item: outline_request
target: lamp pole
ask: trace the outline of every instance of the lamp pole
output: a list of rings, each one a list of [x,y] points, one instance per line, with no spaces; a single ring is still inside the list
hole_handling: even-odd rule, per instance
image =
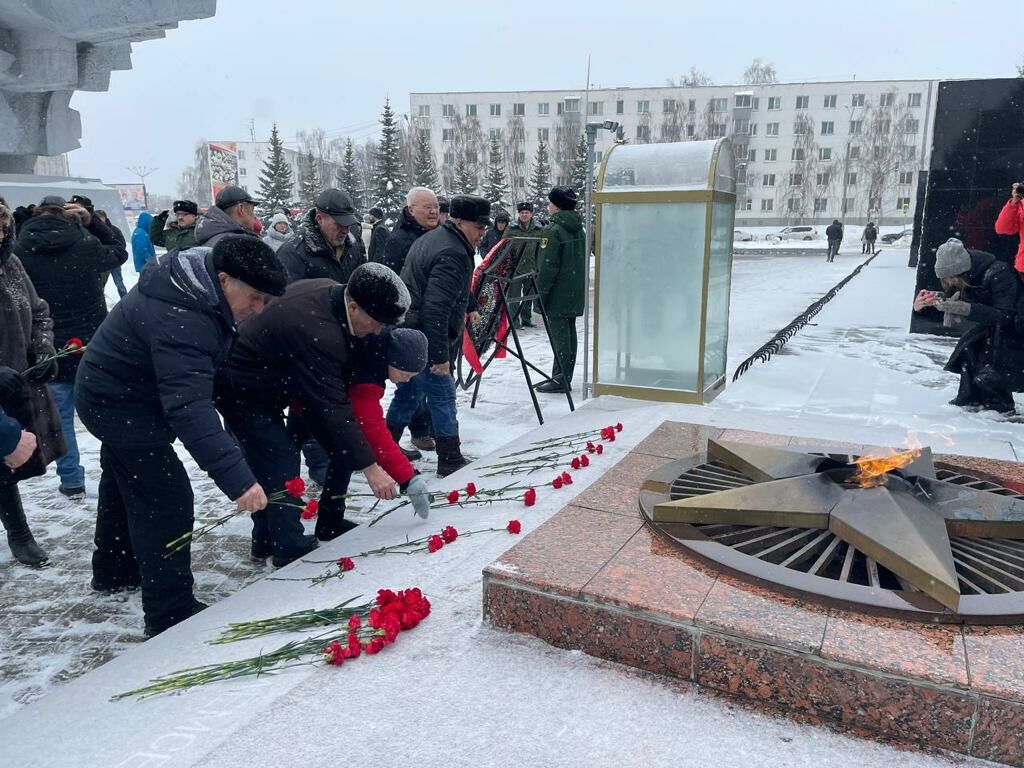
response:
[[[591,289],[590,266],[594,240],[594,221],[591,214],[595,157],[596,134],[599,129],[615,132],[620,125],[614,121],[604,121],[602,122],[587,122],[585,126],[586,144],[586,176],[584,206],[584,223],[586,235],[585,279],[584,338],[584,350],[582,396],[584,401],[588,398],[591,386],[589,364],[590,345],[589,341],[590,331],[590,293]]]

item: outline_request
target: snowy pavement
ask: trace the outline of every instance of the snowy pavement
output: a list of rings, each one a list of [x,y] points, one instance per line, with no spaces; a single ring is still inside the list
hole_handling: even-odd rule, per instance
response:
[[[0,550],[0,597],[5,611],[0,628],[0,736],[7,764],[28,765],[94,765],[251,765],[257,752],[261,762],[318,764],[388,751],[386,764],[477,765],[763,765],[939,766],[949,763],[738,709],[674,683],[488,628],[480,619],[480,570],[513,543],[505,533],[476,536],[437,553],[367,560],[345,578],[320,588],[258,578],[269,571],[246,561],[249,523],[237,519],[194,548],[198,597],[214,599],[254,582],[181,626],[142,645],[137,595],[98,599],[88,592],[89,531],[95,512],[95,495],[79,506],[59,501],[53,476],[24,484],[28,515],[55,563],[44,571],[28,571]],[[528,438],[560,435],[621,419],[628,428],[604,462],[578,474],[574,487],[543,493],[535,508],[508,503],[469,511],[437,512],[425,524],[399,513],[372,528],[362,527],[314,553],[321,561],[438,530],[448,522],[462,529],[501,526],[511,517],[522,519],[524,535],[548,518],[665,418],[853,442],[899,444],[910,428],[938,450],[1014,459],[1024,447],[1024,427],[948,406],[957,378],[940,370],[952,342],[906,334],[914,281],[905,250],[883,253],[770,362],[756,365],[708,407],[655,405],[604,397],[570,415],[563,397],[542,398],[547,424]],[[227,621],[330,605],[356,594],[420,585],[434,602],[435,614],[384,654],[336,669],[296,668],[275,677],[219,685],[145,702],[108,702],[109,696],[190,664],[241,657],[285,642],[286,637],[212,648],[202,642]],[[812,257],[738,257],[734,265],[729,375],[740,361],[861,262],[860,253],[843,253],[833,265]],[[460,416],[466,453],[482,457],[538,428],[517,362],[511,358],[488,371],[476,410],[468,409],[469,393],[460,395]],[[190,461],[199,518],[222,513],[227,504]],[[541,367],[549,364],[541,329],[524,334]],[[477,478],[471,468],[432,487],[448,489]],[[298,562],[278,575],[313,575],[322,567]],[[86,443],[91,492],[97,479],[95,444]],[[70,683],[66,681],[111,657],[113,661]]]

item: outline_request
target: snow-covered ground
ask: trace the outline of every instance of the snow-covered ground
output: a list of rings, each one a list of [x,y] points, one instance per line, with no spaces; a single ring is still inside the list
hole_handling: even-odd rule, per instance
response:
[[[64,662],[58,641],[50,652],[2,665],[0,739],[6,765],[233,765],[351,762],[374,755],[385,765],[554,765],[750,766],[787,765],[937,766],[949,764],[942,758],[913,754],[756,714],[698,694],[691,688],[489,628],[480,616],[480,570],[513,543],[506,533],[493,533],[458,542],[438,553],[360,561],[357,570],[320,588],[263,578],[144,646],[121,641],[111,662],[65,685],[54,669]],[[372,528],[362,527],[315,552],[320,561],[429,533],[451,523],[461,530],[502,526],[510,517],[521,519],[524,535],[546,520],[665,418],[862,443],[900,443],[911,428],[939,450],[1014,459],[1024,448],[1024,427],[945,405],[955,392],[957,378],[940,370],[952,342],[906,334],[914,281],[904,249],[880,255],[773,360],[753,367],[708,407],[654,405],[615,398],[593,400],[570,416],[564,397],[543,396],[546,425],[539,429],[515,359],[494,364],[485,378],[476,410],[469,410],[469,393],[459,396],[465,452],[482,458],[503,446],[621,421],[628,427],[604,461],[577,474],[577,484],[557,492],[547,488],[530,510],[514,503],[435,513],[426,523],[399,512]],[[109,703],[109,696],[185,666],[251,655],[286,641],[277,637],[230,646],[208,646],[203,642],[228,621],[330,605],[384,586],[399,588],[416,584],[431,597],[436,611],[423,624],[383,654],[335,669],[299,668],[272,677],[210,686],[175,697]],[[842,253],[833,265],[803,256],[737,257],[734,266],[729,355],[729,376],[738,363],[861,262],[860,253]],[[18,579],[18,590],[0,589],[8,615],[0,626],[0,654],[11,648],[18,610],[67,615],[58,586],[71,573],[82,579],[89,552],[61,551],[61,535],[71,523],[87,526],[96,509],[94,496],[83,506],[65,507],[57,498],[53,477],[25,484],[30,519],[63,519],[41,529],[43,544],[58,556],[52,568]],[[199,518],[221,513],[227,505],[190,461]],[[239,518],[197,547],[210,552],[245,543],[249,523]],[[68,644],[88,644],[96,624],[72,621],[61,636]],[[541,329],[526,332],[527,347],[542,368],[550,362]],[[448,490],[480,478],[472,467],[431,486]],[[317,574],[321,566],[298,563],[274,575],[295,576]],[[84,441],[92,492],[97,476],[94,444]],[[23,572],[0,550],[0,580]],[[199,597],[212,596],[197,572]],[[44,601],[32,590],[33,581],[46,588]],[[137,607],[138,595],[122,598]]]

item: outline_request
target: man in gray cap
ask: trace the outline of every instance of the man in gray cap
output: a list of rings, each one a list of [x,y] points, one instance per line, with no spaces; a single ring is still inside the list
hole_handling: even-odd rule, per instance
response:
[[[1013,270],[990,253],[966,248],[960,240],[951,238],[936,250],[935,272],[944,292],[921,290],[914,299],[914,310],[920,312],[932,308],[944,314],[944,325],[963,326],[959,341],[944,370],[961,374],[959,392],[950,404],[976,410],[992,409],[1005,414],[1014,414],[1015,406],[1012,393],[1024,380],[1024,355],[1021,350],[1021,332],[1024,328],[1024,317],[1018,317],[1019,284]]]
[[[220,190],[216,197],[214,206],[210,208],[197,221],[195,227],[195,240],[198,245],[212,247],[224,237],[231,234],[242,234],[255,236],[255,208],[260,202],[251,197],[244,189],[234,186],[229,186]]]
[[[302,218],[296,227],[296,233],[282,245],[277,254],[288,273],[289,281],[312,278],[328,278],[342,284],[347,283],[354,270],[361,264],[367,262],[365,253],[355,247],[355,238],[349,233],[349,228],[359,222],[351,195],[341,190],[329,188],[319,194],[313,207]]]

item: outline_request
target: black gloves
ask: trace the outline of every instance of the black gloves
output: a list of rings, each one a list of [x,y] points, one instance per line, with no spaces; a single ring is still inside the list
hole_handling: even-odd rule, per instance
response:
[[[48,383],[54,380],[58,373],[58,361],[52,358],[48,363],[42,364],[36,362],[47,358],[51,358],[56,354],[52,347],[50,347],[31,354],[30,362],[32,365],[23,375],[28,382],[36,385]]]
[[[26,384],[25,380],[21,374],[13,369],[5,366],[0,366],[0,406],[4,406],[23,393]]]

